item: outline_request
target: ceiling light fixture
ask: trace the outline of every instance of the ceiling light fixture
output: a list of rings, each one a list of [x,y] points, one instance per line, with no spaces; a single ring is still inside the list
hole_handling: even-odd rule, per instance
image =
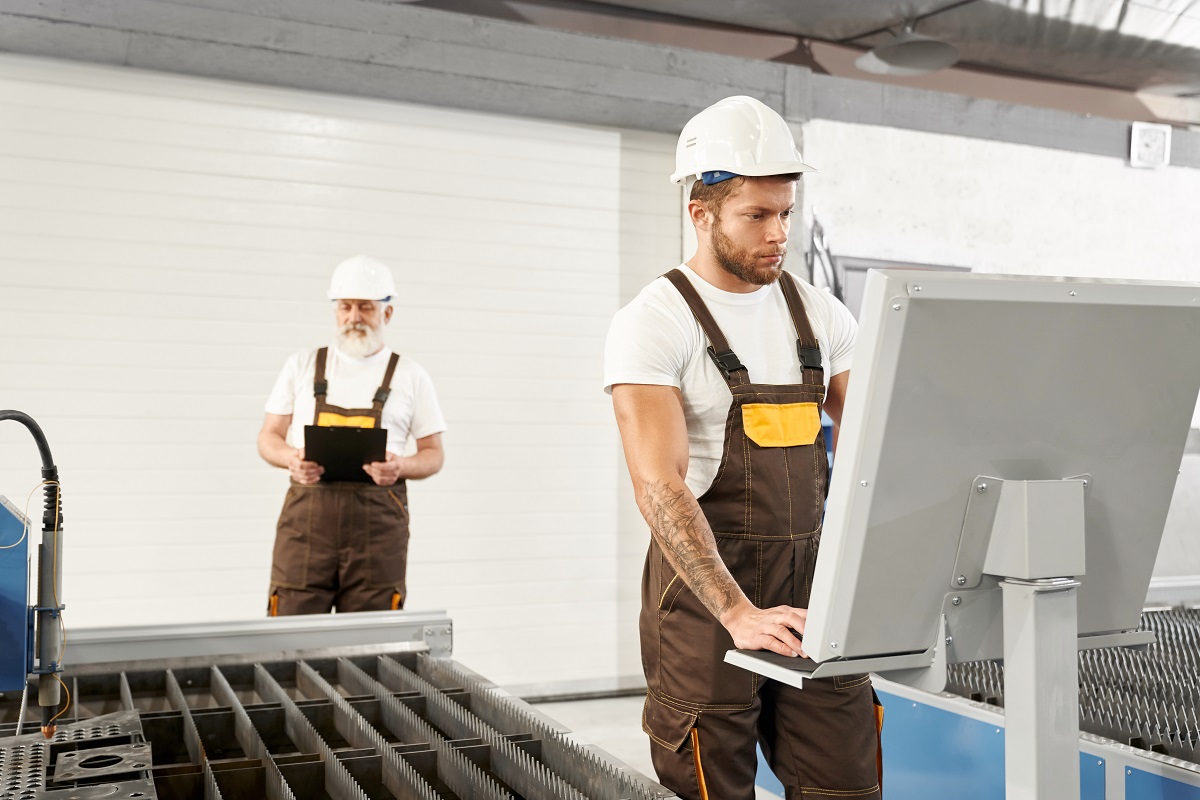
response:
[[[909,24],[903,32],[859,57],[855,62],[857,68],[870,73],[897,76],[913,76],[926,74],[946,68],[957,62],[959,55],[957,48],[948,43],[916,33]]]

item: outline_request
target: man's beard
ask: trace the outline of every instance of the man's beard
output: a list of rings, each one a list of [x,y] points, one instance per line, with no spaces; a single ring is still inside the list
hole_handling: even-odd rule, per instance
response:
[[[728,236],[723,233],[719,216],[714,222],[710,240],[713,253],[720,266],[732,275],[748,283],[760,286],[772,284],[778,279],[782,271],[783,262],[759,267],[756,259],[760,257],[775,255],[785,256],[786,246],[769,247],[765,252],[753,253],[747,249],[736,246]]]
[[[346,355],[357,358],[365,358],[379,351],[383,345],[383,340],[380,330],[363,323],[349,323],[338,330],[336,341],[338,349]]]

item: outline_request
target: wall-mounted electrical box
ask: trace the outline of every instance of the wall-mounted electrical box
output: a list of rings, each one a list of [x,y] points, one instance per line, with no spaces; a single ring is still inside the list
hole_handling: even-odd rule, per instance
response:
[[[1135,167],[1150,168],[1160,168],[1170,164],[1171,135],[1171,125],[1156,123],[1133,122],[1131,126],[1130,165]]]

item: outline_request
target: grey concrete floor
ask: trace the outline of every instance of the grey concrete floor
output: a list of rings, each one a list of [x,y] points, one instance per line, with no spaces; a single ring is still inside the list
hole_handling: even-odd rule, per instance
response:
[[[652,780],[656,780],[650,757],[649,740],[641,728],[643,697],[640,696],[537,703],[534,708],[572,731],[579,741],[600,748]],[[756,800],[783,800],[779,795],[757,787]]]
[[[641,728],[643,697],[639,696],[541,703],[534,705],[537,710],[571,730],[580,741],[597,746],[653,780],[655,775],[650,759],[649,740]]]

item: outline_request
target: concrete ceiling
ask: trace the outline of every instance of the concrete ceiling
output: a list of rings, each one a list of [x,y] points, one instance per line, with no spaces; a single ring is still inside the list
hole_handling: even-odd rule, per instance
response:
[[[920,33],[952,44],[960,50],[960,64],[1134,91],[1162,87],[1182,87],[1200,95],[1200,2],[1193,0],[959,0],[725,0],[721,2],[680,2],[676,0],[606,0],[598,5],[685,18],[868,48],[884,43],[910,23]]]
[[[853,67],[856,56],[890,40],[908,25],[921,34],[950,43],[960,51],[959,63],[950,72],[1074,86],[1085,92],[1057,107],[1127,118],[1153,118],[1200,124],[1200,0],[419,0],[415,4],[535,24],[804,65],[840,76],[894,82],[973,94],[943,77],[896,79],[869,74]],[[988,89],[978,95],[1007,99]],[[1088,89],[1113,92],[1107,99]]]

